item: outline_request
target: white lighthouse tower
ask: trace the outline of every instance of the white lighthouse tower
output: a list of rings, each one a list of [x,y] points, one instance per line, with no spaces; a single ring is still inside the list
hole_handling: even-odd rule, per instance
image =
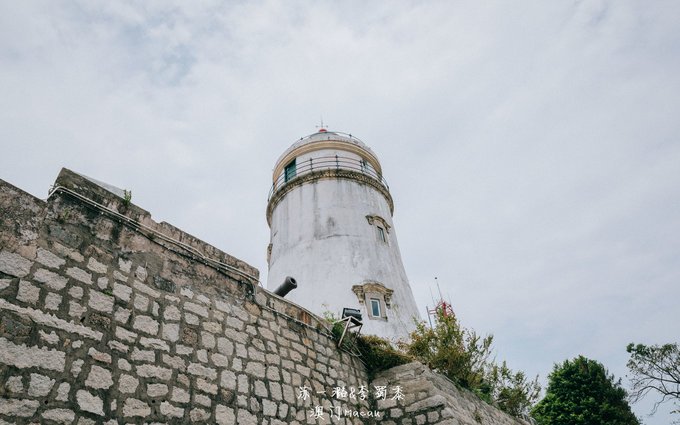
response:
[[[271,231],[268,259],[269,269],[267,287],[272,291],[290,275],[297,281],[298,287],[285,297],[319,315],[327,311],[338,314],[346,307],[361,309],[364,327],[362,332],[394,339],[407,336],[415,327],[413,318],[420,317],[402,262],[392,218],[394,205],[378,159],[368,146],[352,135],[323,130],[298,140],[280,156],[274,168],[273,183],[267,206],[267,218]]]

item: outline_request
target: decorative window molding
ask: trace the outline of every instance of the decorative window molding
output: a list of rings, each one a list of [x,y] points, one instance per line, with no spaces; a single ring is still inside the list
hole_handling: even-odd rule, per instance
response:
[[[389,240],[388,235],[391,227],[382,217],[375,215],[367,215],[366,218],[368,222],[371,226],[375,227],[376,237],[378,241],[385,244],[389,244]]]
[[[359,304],[364,306],[366,308],[367,316],[373,320],[388,320],[387,313],[387,309],[391,308],[391,298],[394,291],[391,289],[385,287],[381,282],[370,281],[360,285],[353,285],[352,290],[358,298]],[[377,306],[378,316],[374,315]],[[375,301],[378,301],[378,306],[375,305]]]
[[[377,215],[367,215],[366,218],[369,224],[370,225],[374,225],[382,227],[388,234],[390,231],[391,226],[381,217]]]

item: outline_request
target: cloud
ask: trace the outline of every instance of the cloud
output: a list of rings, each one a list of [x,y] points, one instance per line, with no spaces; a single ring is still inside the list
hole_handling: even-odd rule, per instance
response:
[[[0,129],[2,178],[42,198],[62,165],[133,191],[133,201],[167,221],[256,266],[266,275],[265,251],[269,237],[264,214],[274,161],[293,141],[314,131],[321,115],[331,128],[356,134],[377,152],[395,200],[395,225],[404,261],[421,308],[431,303],[429,291],[435,276],[465,325],[496,335],[498,355],[512,366],[545,376],[554,362],[582,353],[594,356],[620,377],[625,373],[625,344],[632,340],[651,343],[677,341],[679,278],[680,181],[677,177],[680,87],[680,45],[674,20],[679,7],[671,1],[640,4],[630,1],[555,2],[536,4],[458,2],[257,2],[145,3],[25,2],[0,5]],[[665,423],[663,416],[648,423]]]

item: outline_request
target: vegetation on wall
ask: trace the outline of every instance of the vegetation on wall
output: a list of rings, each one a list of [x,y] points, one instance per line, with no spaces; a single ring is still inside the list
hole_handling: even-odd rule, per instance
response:
[[[437,313],[435,327],[429,327],[424,322],[418,323],[415,331],[410,335],[411,341],[400,346],[409,355],[427,365],[433,370],[443,374],[464,388],[471,390],[484,400],[497,406],[508,414],[518,417],[526,416],[538,397],[540,390],[537,377],[530,381],[523,372],[511,370],[504,361],[500,366],[491,358],[493,337],[491,334],[481,338],[474,330],[461,326],[453,312],[439,309]]]
[[[556,364],[552,372],[549,376],[549,381],[545,397],[532,409],[532,416],[542,425],[636,425],[640,423],[633,413],[626,399],[627,393],[621,386],[619,381],[615,381],[613,375],[609,375],[603,365],[596,361],[580,356],[572,360],[567,360],[560,364]]]
[[[352,337],[346,337],[343,341],[341,347],[347,351],[356,353],[366,367],[369,379],[372,380],[376,373],[400,365],[412,362],[414,359],[406,354],[401,350],[395,347],[386,339],[371,335],[359,335],[356,340]],[[331,331],[335,340],[340,341],[344,328],[344,323],[339,321],[331,312],[325,312],[324,317],[331,327]]]
[[[485,401],[516,417],[525,417],[536,400],[540,391],[537,377],[533,380],[528,380],[523,372],[512,371],[504,362],[498,366],[491,358],[493,337],[489,335],[482,338],[473,331],[461,326],[454,314],[440,311],[436,318],[436,325],[432,328],[424,322],[416,323],[416,329],[410,336],[410,341],[403,341],[394,346],[390,341],[376,336],[361,335],[352,343],[343,340],[342,348],[359,353],[371,379],[377,372],[414,361],[419,361],[435,371],[444,375],[460,386],[472,391]],[[331,326],[336,341],[340,340],[344,327],[332,314],[326,312],[324,316]]]
[[[357,340],[357,349],[361,355],[361,359],[366,366],[369,374],[369,379],[372,379],[375,374],[381,371],[389,369],[393,367],[412,362],[414,359],[400,350],[395,348],[388,340],[375,336],[369,335],[361,335]]]

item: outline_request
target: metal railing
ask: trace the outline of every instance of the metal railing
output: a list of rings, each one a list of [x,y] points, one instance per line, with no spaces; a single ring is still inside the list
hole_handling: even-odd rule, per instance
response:
[[[287,184],[292,182],[299,177],[312,172],[327,170],[347,170],[360,173],[375,180],[389,191],[389,187],[383,176],[376,172],[374,168],[366,161],[353,158],[335,155],[312,158],[300,162],[296,162],[294,170],[286,167],[279,177],[276,179],[271,188],[268,195],[268,200],[280,189]]]

